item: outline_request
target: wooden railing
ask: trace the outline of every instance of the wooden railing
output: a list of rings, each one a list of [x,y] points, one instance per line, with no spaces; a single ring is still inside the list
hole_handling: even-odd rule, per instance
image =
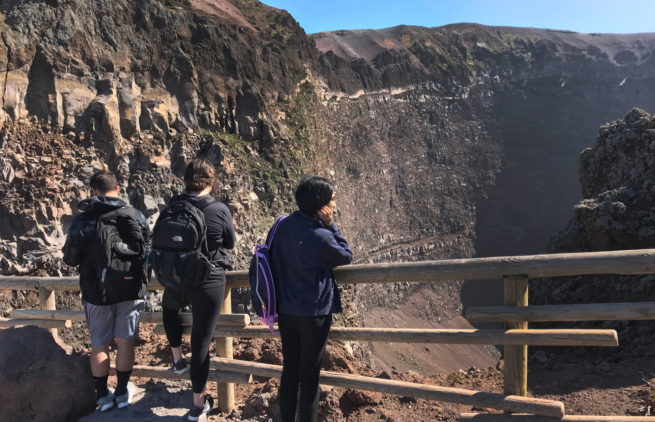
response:
[[[464,312],[469,321],[497,321],[505,323],[505,329],[473,329],[469,330],[366,328],[334,327],[330,338],[344,340],[419,343],[482,344],[504,345],[505,372],[504,377],[504,395],[380,379],[322,371],[321,383],[465,404],[502,410],[512,413],[523,413],[560,418],[565,414],[562,402],[527,397],[527,345],[570,346],[618,346],[618,339],[615,330],[535,330],[527,328],[530,321],[565,321],[639,319],[655,319],[655,303],[635,303],[528,306],[528,279],[533,278],[585,275],[616,274],[655,274],[655,249],[466,259],[404,263],[353,265],[334,269],[339,284],[407,282],[433,282],[453,280],[475,280],[504,279],[504,306],[468,308]],[[248,314],[231,314],[231,289],[249,287],[246,271],[235,271],[227,273],[227,285],[224,306],[215,331],[217,358],[213,358],[210,379],[219,381],[219,406],[224,413],[234,409],[234,383],[250,382],[252,375],[280,377],[280,366],[232,360],[232,337],[271,337],[267,327],[249,326]],[[78,277],[0,277],[0,289],[38,290],[42,310],[15,310],[13,319],[0,320],[0,327],[32,324],[51,329],[70,325],[70,321],[84,320],[84,312],[56,310],[53,292],[57,290],[79,290]],[[158,378],[183,378],[164,368],[136,366],[134,375]],[[141,321],[161,322],[161,313],[145,313]],[[190,313],[182,317],[187,327],[191,322]],[[149,289],[162,289],[155,280]],[[485,415],[466,415],[466,418],[481,418]],[[631,417],[622,420],[652,419]]]

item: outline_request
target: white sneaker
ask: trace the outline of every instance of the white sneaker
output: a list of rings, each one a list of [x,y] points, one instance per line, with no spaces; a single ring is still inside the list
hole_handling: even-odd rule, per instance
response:
[[[127,392],[121,395],[115,397],[115,400],[119,409],[125,408],[130,405],[132,399],[135,393],[136,387],[132,382],[128,382],[126,388],[127,388]]]
[[[103,412],[110,410],[114,405],[114,391],[112,388],[108,388],[108,393],[104,396],[98,399],[97,402],[100,411]]]

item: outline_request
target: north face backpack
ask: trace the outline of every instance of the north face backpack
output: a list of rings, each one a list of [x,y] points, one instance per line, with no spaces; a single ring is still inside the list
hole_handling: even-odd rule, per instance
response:
[[[96,258],[96,274],[99,281],[104,304],[113,304],[128,300],[135,300],[142,295],[144,286],[148,281],[146,260],[147,250],[147,241],[142,228],[137,219],[139,215],[137,210],[131,207],[123,207],[98,216],[96,224],[96,235],[90,246],[91,252]]]
[[[277,305],[276,288],[270,265],[270,248],[278,226],[285,216],[279,216],[269,232],[265,243],[256,245],[254,250],[254,254],[250,263],[249,270],[250,292],[252,307],[256,314],[260,316],[263,322],[268,325],[270,331],[273,333],[273,324],[278,320]]]
[[[161,213],[153,229],[153,234],[150,260],[158,281],[164,286],[179,291],[198,286],[205,282],[208,278],[211,270],[214,266],[210,260],[207,239],[207,229],[202,209],[216,201],[212,198],[198,207],[185,200],[176,200],[171,202]]]

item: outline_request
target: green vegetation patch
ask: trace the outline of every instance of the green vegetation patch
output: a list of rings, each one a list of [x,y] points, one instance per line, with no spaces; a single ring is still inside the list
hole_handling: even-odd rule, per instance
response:
[[[300,86],[296,97],[290,110],[288,111],[285,123],[293,130],[294,138],[299,142],[298,146],[303,147],[309,147],[311,139],[308,121],[308,115],[318,104],[318,100],[313,85],[309,82],[303,82]]]

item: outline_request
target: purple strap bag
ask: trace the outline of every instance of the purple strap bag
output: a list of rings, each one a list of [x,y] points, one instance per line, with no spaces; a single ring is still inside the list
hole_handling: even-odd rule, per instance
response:
[[[260,316],[263,322],[268,326],[271,333],[274,333],[274,323],[278,320],[277,305],[276,288],[270,265],[270,248],[278,226],[285,216],[279,216],[269,232],[265,243],[256,245],[254,250],[254,254],[251,260],[249,270],[250,292],[252,307],[256,314]]]

